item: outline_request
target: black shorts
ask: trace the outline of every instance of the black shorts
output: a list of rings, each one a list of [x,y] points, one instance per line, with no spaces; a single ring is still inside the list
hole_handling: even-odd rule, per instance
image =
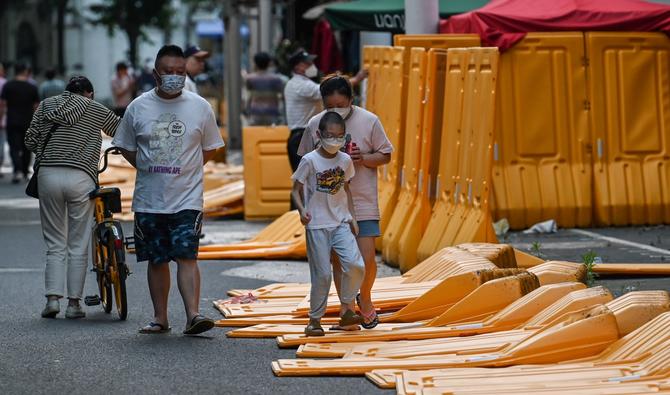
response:
[[[173,214],[141,213],[135,213],[134,233],[137,261],[148,261],[152,264],[158,264],[180,259],[193,259],[197,258],[202,222],[202,212],[197,210],[183,210]]]

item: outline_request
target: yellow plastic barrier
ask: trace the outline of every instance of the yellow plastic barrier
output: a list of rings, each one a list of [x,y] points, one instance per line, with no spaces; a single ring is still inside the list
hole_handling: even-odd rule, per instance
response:
[[[507,218],[512,229],[523,229],[543,220],[556,219],[561,227],[587,226],[591,224],[591,193],[590,138],[586,97],[586,67],[583,59],[584,51],[583,34],[578,32],[530,33],[521,41],[501,56],[498,83],[493,175],[495,208],[494,215],[496,219]]]
[[[406,64],[404,62],[404,55],[405,49],[401,47],[385,47],[383,51],[384,57],[383,75],[388,83],[380,84],[384,86],[382,92],[383,106],[380,101],[378,107],[385,107],[382,124],[390,141],[395,149],[389,164],[379,167],[378,172],[379,205],[380,213],[380,224],[383,234],[392,215],[398,195],[399,173],[400,167],[403,162],[403,152],[401,142],[403,140],[407,98]]]
[[[427,54],[423,48],[411,48],[408,52],[412,53],[408,64],[409,74],[407,86],[407,95],[406,116],[404,128],[404,141],[396,150],[404,149],[403,160],[399,178],[399,194],[390,218],[385,228],[382,243],[382,253],[386,263],[398,267],[398,239],[405,225],[408,214],[415,199],[418,180],[418,166],[423,129],[423,113],[426,100],[426,78]]]
[[[425,260],[438,250],[438,244],[453,212],[454,178],[457,177],[460,158],[459,151],[460,127],[463,110],[465,72],[467,57],[467,49],[450,49],[447,56],[447,69],[445,81],[444,105],[439,154],[439,164],[435,189],[436,193],[436,199],[428,225],[418,247],[417,256],[419,262]]]
[[[670,103],[670,91],[667,84],[670,79],[670,41],[664,33],[586,33],[586,48],[589,61],[589,84],[591,99],[591,119],[594,136],[595,214],[596,223],[600,225],[629,225],[670,223]]]
[[[287,126],[257,126],[253,127],[244,127],[243,134],[244,188],[245,219],[272,218],[277,217],[288,211],[290,206],[291,172],[286,149],[286,143],[289,133]]]
[[[449,49],[445,97],[445,107],[442,131],[440,170],[438,177],[438,196],[427,228],[418,249],[418,260],[424,260],[435,251],[445,246],[468,242],[487,241],[495,242],[496,238],[493,232],[488,200],[491,182],[493,123],[498,55],[497,48],[472,48],[470,49]]]
[[[476,34],[418,34],[414,35],[408,34],[398,34],[393,37],[394,42],[393,43],[394,46],[415,47],[425,48],[427,50],[432,48],[439,49],[444,49],[462,47],[473,47],[480,46],[480,37]]]
[[[428,54],[428,60],[426,84],[426,102],[424,112],[422,140],[420,144],[420,160],[417,170],[417,194],[409,209],[410,211],[397,241],[397,261],[402,271],[406,271],[417,264],[417,249],[429,221],[434,200],[434,186],[436,177],[439,154],[439,140],[443,115],[447,52],[441,49],[429,49]],[[395,259],[392,251],[391,258]]]

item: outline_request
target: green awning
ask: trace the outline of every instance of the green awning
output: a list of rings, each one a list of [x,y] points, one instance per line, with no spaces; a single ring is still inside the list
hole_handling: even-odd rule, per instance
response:
[[[325,8],[325,16],[335,30],[373,31],[384,31],[403,34],[405,17],[404,12],[405,0],[357,0],[355,1],[332,4]],[[459,14],[480,8],[489,2],[489,0],[439,0],[439,7],[440,17],[446,18],[452,15]],[[416,1],[417,7],[422,1]]]

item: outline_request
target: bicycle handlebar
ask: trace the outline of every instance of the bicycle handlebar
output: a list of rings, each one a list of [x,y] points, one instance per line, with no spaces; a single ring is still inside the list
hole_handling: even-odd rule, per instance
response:
[[[103,166],[102,169],[97,170],[99,174],[103,172],[107,169],[108,165],[108,155],[110,154],[117,155],[121,154],[121,152],[119,148],[115,147],[108,147],[104,152],[102,158],[103,162]]]

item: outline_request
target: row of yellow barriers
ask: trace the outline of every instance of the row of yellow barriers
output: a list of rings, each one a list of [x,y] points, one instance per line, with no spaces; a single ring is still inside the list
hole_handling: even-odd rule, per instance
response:
[[[455,227],[473,224],[463,215],[466,205],[458,206],[459,201],[476,202],[482,211],[491,210],[496,219],[507,218],[512,228],[524,228],[553,217],[563,227],[602,225],[658,224],[670,222],[670,178],[668,149],[670,142],[669,38],[659,33],[567,33],[533,33],[490,64],[491,90],[496,93],[495,109],[478,101],[473,107],[471,95],[483,96],[467,75],[478,67],[477,62],[458,60],[464,50],[452,48],[479,45],[479,37],[471,35],[396,36],[393,47],[367,47],[364,51],[364,65],[370,72],[366,107],[379,115],[396,150],[392,162],[380,170],[380,202],[384,235],[378,246],[387,260],[407,269],[440,247],[460,242],[494,240],[483,228],[467,233],[469,240],[455,236]],[[434,202],[431,219],[426,223],[426,202]],[[464,153],[472,154],[472,164],[461,163]],[[480,123],[479,130],[467,132],[475,120]],[[482,123],[493,133],[487,141]],[[423,233],[417,257],[414,248]],[[487,214],[481,214],[481,221],[489,222]]]

